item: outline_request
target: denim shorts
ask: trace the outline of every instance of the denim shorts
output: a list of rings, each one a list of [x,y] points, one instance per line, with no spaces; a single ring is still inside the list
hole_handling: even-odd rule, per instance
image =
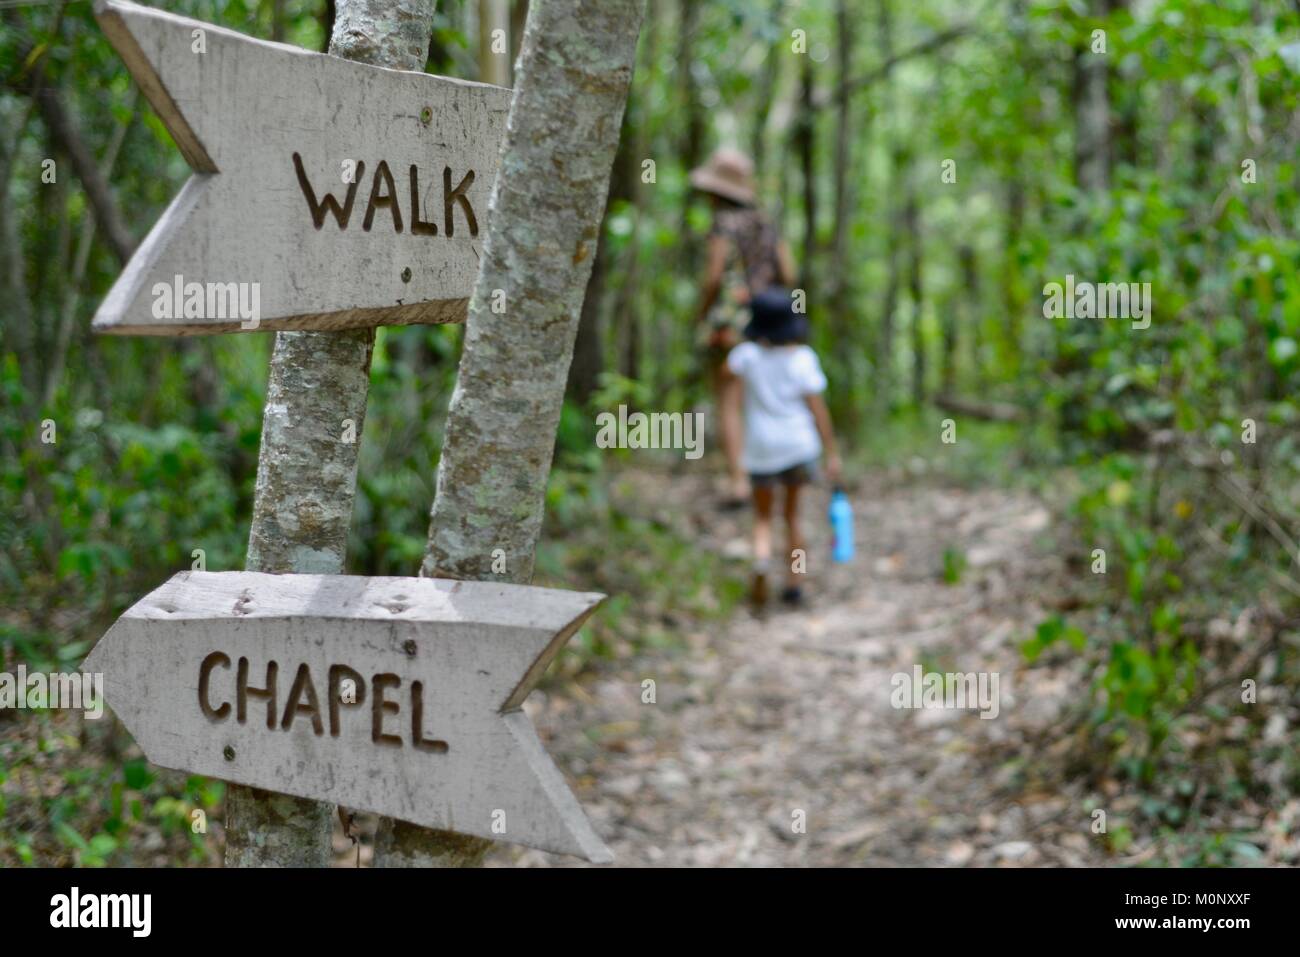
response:
[[[787,486],[797,486],[814,482],[817,477],[817,461],[813,460],[806,463],[798,464],[779,472],[771,473],[750,473],[749,478],[752,487],[769,487],[779,484]]]

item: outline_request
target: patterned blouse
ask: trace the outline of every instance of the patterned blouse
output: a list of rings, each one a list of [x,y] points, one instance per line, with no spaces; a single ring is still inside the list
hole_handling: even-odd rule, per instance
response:
[[[709,323],[714,329],[724,327],[743,328],[749,318],[747,308],[739,303],[737,293],[746,288],[749,299],[778,282],[781,270],[778,252],[778,235],[774,226],[758,209],[750,207],[722,208],[715,213],[709,237],[720,236],[728,240],[728,254],[719,295],[710,312]]]

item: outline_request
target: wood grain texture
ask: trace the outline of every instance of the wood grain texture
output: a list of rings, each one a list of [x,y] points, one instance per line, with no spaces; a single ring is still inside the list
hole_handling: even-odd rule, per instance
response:
[[[246,570],[276,573],[340,574],[343,569],[354,498],[359,441],[345,442],[344,430],[353,423],[358,440],[363,428],[375,332],[373,328],[338,331],[277,331],[269,372]],[[226,791],[226,867],[320,867],[329,864],[334,805],[231,783]],[[337,0],[328,53],[334,56],[401,70],[422,70],[434,15],[434,0]]]
[[[423,569],[425,574],[461,579],[491,579],[494,554],[505,553],[507,578],[522,583],[531,580],[555,438],[584,293],[592,267],[644,9],[643,0],[532,0],[529,5],[500,173],[493,192],[490,230],[471,306],[455,390],[450,404]],[[482,856],[441,834],[383,819],[376,837],[375,866],[437,866],[470,864]],[[493,307],[500,295],[505,312]]]
[[[329,801],[456,833],[513,842],[601,862],[612,860],[518,706],[553,657],[604,596],[514,585],[411,578],[183,572],[132,606],[99,642],[82,667],[104,673],[106,698],[153,763],[287,794]],[[333,704],[345,697],[330,680],[331,668],[356,671],[356,703]],[[244,717],[239,721],[241,667],[246,668]],[[256,691],[273,687],[273,703]],[[413,721],[416,706],[424,712],[418,726]],[[389,704],[376,711],[378,695]]]
[[[390,324],[462,322],[477,271],[511,93],[503,88],[376,66],[246,37],[230,30],[118,0],[100,0],[95,9],[99,22],[193,169],[194,174],[141,245],[95,315],[93,329],[104,333],[177,335],[242,330],[240,318],[213,308],[201,316],[155,317],[156,283],[257,283],[261,329],[333,330]],[[346,228],[327,210],[319,229],[295,165],[295,153],[317,203],[329,192],[345,208],[344,160],[356,163],[355,192]],[[444,204],[471,169],[475,178],[462,192],[477,220],[477,236],[471,235],[463,203]],[[414,205],[438,235],[415,233]],[[206,52],[194,53],[194,30],[202,30]],[[393,180],[376,176],[382,160]],[[445,234],[449,214],[454,235]]]

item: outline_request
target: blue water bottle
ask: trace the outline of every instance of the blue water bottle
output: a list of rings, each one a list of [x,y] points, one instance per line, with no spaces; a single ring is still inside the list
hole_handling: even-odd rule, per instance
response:
[[[837,563],[848,563],[854,558],[854,539],[853,516],[851,505],[843,489],[837,486],[833,491],[828,513],[833,535],[832,560]]]

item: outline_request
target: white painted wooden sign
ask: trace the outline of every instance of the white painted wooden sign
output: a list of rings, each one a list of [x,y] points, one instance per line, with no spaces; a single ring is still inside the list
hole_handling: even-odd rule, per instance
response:
[[[608,862],[613,859],[542,746],[520,705],[554,656],[605,596],[517,585],[415,578],[263,574],[247,572],[183,572],[132,606],[101,639],[81,667],[104,676],[105,697],[153,764],[372,812],[422,825]]]
[[[117,0],[97,0],[97,20],[195,172],[142,244],[95,315],[93,329],[106,333],[175,335],[260,329],[324,329],[463,321],[475,280],[511,94],[500,87],[372,66],[256,39],[206,23]]]

